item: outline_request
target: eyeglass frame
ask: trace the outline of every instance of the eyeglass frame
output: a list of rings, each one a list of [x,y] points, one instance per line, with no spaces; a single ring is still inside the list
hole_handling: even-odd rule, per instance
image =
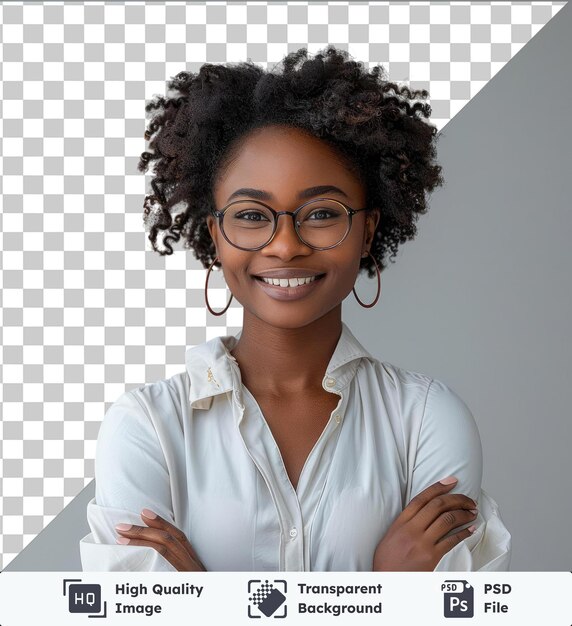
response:
[[[340,200],[323,197],[311,199],[306,202],[293,211],[276,211],[269,205],[259,200],[234,200],[221,209],[211,209],[212,215],[217,218],[220,229],[224,238],[229,244],[238,249],[245,251],[258,251],[270,244],[276,235],[278,224],[278,217],[281,215],[291,215],[295,232],[301,242],[312,249],[321,251],[331,249],[340,245],[347,237],[351,231],[353,221],[352,218],[356,213],[363,211],[371,210],[373,207],[365,207],[361,209],[354,209]],[[335,202],[342,206],[346,212],[349,218],[349,227],[343,238],[337,243],[331,246],[325,247],[315,247],[303,240],[298,230],[296,219],[297,214],[307,205],[321,200],[325,200]],[[261,246],[253,248],[244,248],[230,241],[226,235],[223,226],[224,214],[229,207],[240,202],[251,202],[262,205],[273,213],[274,222],[273,233],[268,241]]]

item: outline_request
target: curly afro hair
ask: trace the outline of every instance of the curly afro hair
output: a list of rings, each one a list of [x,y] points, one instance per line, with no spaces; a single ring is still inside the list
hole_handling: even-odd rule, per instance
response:
[[[434,162],[436,127],[426,121],[432,112],[429,104],[418,100],[428,98],[427,90],[412,90],[388,81],[384,68],[378,65],[368,72],[361,63],[351,60],[345,50],[329,45],[309,59],[306,47],[288,54],[282,59],[282,72],[266,71],[250,61],[225,65],[204,63],[197,74],[183,70],[168,82],[168,91],[176,91],[170,98],[157,95],[146,105],[146,112],[156,111],[145,132],[145,138],[153,152],[145,151],[141,155],[137,170],[146,172],[151,161],[155,161],[154,177],[151,182],[152,193],[145,197],[143,218],[153,249],[162,255],[174,252],[169,242],[184,238],[184,247],[193,249],[196,257],[207,269],[217,254],[205,219],[215,207],[212,189],[217,178],[240,147],[242,138],[255,129],[270,125],[288,125],[310,133],[328,143],[366,186],[366,207],[380,209],[380,218],[370,251],[382,271],[385,267],[384,258],[389,251],[392,263],[399,245],[415,237],[418,215],[426,212],[426,193],[443,184],[440,166]],[[360,269],[366,269],[370,278],[376,274],[371,256],[361,259]],[[157,249],[158,232],[165,232],[163,250]]]

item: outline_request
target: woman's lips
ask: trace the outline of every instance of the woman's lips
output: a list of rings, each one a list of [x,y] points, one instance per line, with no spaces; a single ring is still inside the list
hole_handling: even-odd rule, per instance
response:
[[[309,283],[292,287],[283,287],[267,283],[259,277],[254,277],[255,281],[268,295],[277,300],[295,300],[304,297],[312,291],[321,281],[326,274],[322,274],[314,280]]]

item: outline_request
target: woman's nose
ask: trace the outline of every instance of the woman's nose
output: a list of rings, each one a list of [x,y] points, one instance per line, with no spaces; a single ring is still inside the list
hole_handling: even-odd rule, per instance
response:
[[[303,242],[299,237],[294,226],[292,216],[288,214],[280,214],[278,218],[275,234],[271,242],[261,250],[265,250],[270,254],[285,255],[299,254],[303,251],[311,251],[312,249]]]

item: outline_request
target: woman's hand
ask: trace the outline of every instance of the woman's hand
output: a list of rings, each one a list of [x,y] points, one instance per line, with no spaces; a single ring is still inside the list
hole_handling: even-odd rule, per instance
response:
[[[430,486],[414,497],[396,519],[378,545],[374,554],[373,571],[433,571],[443,556],[456,545],[474,532],[474,526],[443,538],[453,529],[475,519],[477,514],[470,511],[476,509],[476,502],[462,494],[446,494],[458,481],[450,476],[448,485],[438,482]]]
[[[142,509],[141,517],[147,526],[141,526],[126,524],[119,524],[114,528],[122,536],[117,539],[117,543],[138,546],[147,546],[155,549],[179,571],[207,571],[185,535],[182,531],[153,512],[148,509]]]

